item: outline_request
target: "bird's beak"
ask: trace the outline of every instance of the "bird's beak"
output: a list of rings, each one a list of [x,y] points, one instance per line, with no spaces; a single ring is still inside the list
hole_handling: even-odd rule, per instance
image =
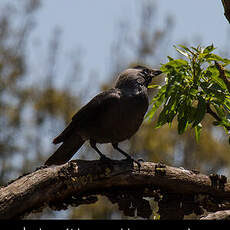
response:
[[[153,70],[153,75],[156,76],[161,75],[163,72],[160,70]]]
[[[152,69],[152,79],[150,83],[149,84],[149,88],[153,88],[150,86],[154,84],[153,78],[154,80],[154,77],[159,76],[163,73],[161,70],[156,69]]]

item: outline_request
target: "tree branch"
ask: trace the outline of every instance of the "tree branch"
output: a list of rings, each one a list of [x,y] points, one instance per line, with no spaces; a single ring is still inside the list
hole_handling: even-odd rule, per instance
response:
[[[230,220],[230,210],[226,210],[224,211],[218,211],[214,213],[211,213],[206,216],[201,218],[201,220]]]
[[[229,94],[230,92],[230,82],[225,74],[225,70],[224,70],[223,66],[216,61],[215,60],[215,64],[219,72],[219,77],[223,80],[227,87]]]
[[[211,108],[209,104],[207,104],[207,113],[211,115],[212,117],[216,119],[216,121],[221,121],[221,118],[217,115],[218,114],[214,112]],[[228,130],[230,130],[230,126],[225,125],[224,127]]]
[[[135,165],[125,160],[120,161],[116,160],[111,160],[111,162],[75,160],[60,166],[50,167],[39,169],[27,175],[21,177],[8,184],[7,186],[0,188],[0,219],[20,218],[33,211],[41,211],[43,208],[48,207],[58,210],[65,209],[70,205],[77,206],[81,204],[93,203],[97,201],[95,195],[100,194],[105,195],[113,202],[117,202],[120,209],[124,211],[126,215],[135,215],[129,210],[132,203],[137,209],[138,215],[147,218],[151,215],[150,207],[147,201],[141,197],[155,197],[159,202],[163,201],[167,194],[171,194],[172,199],[177,202],[181,211],[186,209],[185,214],[193,211],[198,205],[212,211],[216,211],[226,209],[230,202],[230,183],[226,183],[226,177],[215,175],[206,176],[197,172],[163,165],[150,162],[143,162],[140,169]],[[163,200],[159,195],[158,190],[163,194]],[[163,209],[160,209],[161,215],[164,216]],[[188,208],[186,204],[194,204]],[[225,201],[225,206],[221,206]],[[127,202],[125,207],[124,202]]]
[[[207,104],[207,113],[209,114],[218,121],[221,121],[221,119],[211,108],[209,104]]]
[[[230,23],[230,1],[228,0],[222,0],[222,2],[225,12],[224,14],[229,23]]]

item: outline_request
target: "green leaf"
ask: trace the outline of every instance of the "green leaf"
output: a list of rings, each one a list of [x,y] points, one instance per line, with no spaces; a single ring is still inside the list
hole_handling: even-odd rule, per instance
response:
[[[184,116],[179,119],[178,120],[178,134],[183,134],[186,130],[188,125],[188,121],[186,116]]]
[[[191,47],[191,50],[192,48],[195,52],[196,50],[196,54],[193,55],[196,55],[198,54],[201,53],[202,49],[201,51],[201,46],[199,44],[196,49],[196,47]]]
[[[230,70],[226,70],[225,68],[225,74],[229,79],[230,77]]]
[[[174,47],[179,53],[188,58],[189,58],[189,54],[184,51],[179,49],[175,46]]]
[[[166,70],[170,69],[170,67],[178,68],[182,66],[187,66],[188,64],[189,63],[185,60],[181,59],[175,59],[173,60],[172,60],[162,66],[161,69],[163,72]]]
[[[198,104],[197,109],[195,115],[195,120],[192,126],[193,127],[197,126],[203,119],[206,113],[206,109],[207,109],[205,98],[204,100],[202,96],[199,96],[198,99]]]
[[[196,142],[199,142],[200,138],[200,134],[202,129],[202,125],[199,123],[198,125],[194,127],[195,131],[195,136]]]
[[[204,74],[218,84],[222,89],[226,90],[227,88],[226,84],[224,82],[219,76],[219,72],[217,68],[215,67],[217,66],[209,66],[206,70]]]
[[[168,122],[167,115],[166,116],[167,108],[168,107],[164,107],[164,108],[159,115],[157,123],[155,127],[156,128],[158,128],[162,126]]]
[[[226,58],[223,58],[218,55],[211,53],[212,54],[208,54],[206,57],[206,60],[209,61],[219,61],[224,63],[228,65],[229,63],[230,65],[230,60]]]
[[[158,128],[162,126],[167,123],[171,123],[174,118],[175,117],[177,113],[176,111],[176,107],[178,100],[179,95],[177,91],[173,91],[167,99],[166,103],[165,103],[164,107],[159,116],[158,119],[156,126],[156,128]]]
[[[180,45],[178,46],[182,48],[194,56],[196,54],[192,51],[187,47],[183,45]]]
[[[230,110],[230,98],[225,98],[224,103],[224,104],[228,110],[229,112]]]
[[[160,127],[166,123],[170,125],[175,117],[177,116],[178,126],[177,125],[178,133],[183,134],[190,125],[194,128],[195,132],[196,141],[200,140],[200,135],[202,127],[201,123],[207,111],[207,102],[215,109],[220,121],[216,121],[216,125],[223,127],[227,131],[229,131],[230,123],[230,94],[224,81],[219,76],[220,73],[215,65],[213,65],[213,61],[220,62],[222,66],[230,65],[230,60],[213,53],[214,46],[210,45],[204,48],[200,46],[187,48],[186,46],[181,45],[175,48],[177,51],[188,59],[175,59],[168,56],[169,61],[161,66],[161,70],[166,73],[164,85],[159,89],[158,93],[152,101],[152,108],[147,115],[151,119],[159,108],[162,109],[159,115],[157,123],[157,127]],[[225,70],[226,77],[230,79],[230,70]],[[154,85],[150,88],[157,88],[158,86]]]
[[[148,88],[154,89],[155,88],[160,89],[162,87],[159,85],[149,85]]]
[[[174,60],[172,57],[168,56],[167,57],[169,60],[170,61]]]
[[[214,49],[215,51],[214,45],[213,47],[213,43],[212,45],[206,47],[203,52],[205,54],[211,53]]]
[[[190,87],[189,94],[191,95],[195,97],[196,97],[199,91],[197,90],[199,89],[191,88]]]
[[[147,114],[145,117],[146,118],[151,119],[154,115],[157,110],[161,105],[163,102],[165,98],[165,94],[166,86],[165,84],[164,86],[162,86],[160,90],[159,90],[157,94],[153,99],[151,103],[153,104],[152,108],[151,109]]]
[[[189,106],[191,107],[187,107],[189,108],[187,112],[188,114],[188,120],[189,124],[194,122],[196,113],[197,112],[197,108],[196,108],[192,106]]]
[[[225,116],[225,111],[223,107],[221,105],[213,104],[213,106],[214,106],[216,111],[217,111],[218,116],[223,119]]]

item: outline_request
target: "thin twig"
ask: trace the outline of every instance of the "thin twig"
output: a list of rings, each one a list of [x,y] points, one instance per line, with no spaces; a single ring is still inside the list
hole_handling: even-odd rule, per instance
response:
[[[216,113],[211,109],[210,105],[207,105],[207,113],[209,114],[218,121],[219,121],[223,120],[216,114],[218,113]],[[225,126],[227,125],[223,126],[228,130],[230,130],[230,126]]]
[[[220,75],[219,76],[224,82],[226,84],[229,94],[230,92],[230,82],[227,78],[225,72],[224,67],[216,61],[215,60],[215,64],[218,70]]]
[[[221,119],[210,107],[210,105],[207,105],[207,113],[209,114],[218,121],[221,121]]]

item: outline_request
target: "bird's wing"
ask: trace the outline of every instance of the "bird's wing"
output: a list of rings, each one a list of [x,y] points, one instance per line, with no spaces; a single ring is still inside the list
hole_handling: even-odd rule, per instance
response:
[[[91,119],[95,121],[96,117],[107,111],[109,109],[118,103],[120,98],[120,94],[118,90],[116,89],[110,89],[99,94],[92,99],[89,103],[84,106],[73,116],[72,121],[72,122],[79,123],[90,121]]]
[[[53,140],[53,143],[57,144],[58,143],[62,142],[74,132],[74,130],[81,129],[91,123],[92,124],[97,122],[97,120],[100,120],[104,113],[109,110],[111,109],[119,103],[120,95],[120,91],[117,89],[112,88],[112,89],[103,92],[94,97],[93,99],[84,106],[72,117],[72,121],[71,122],[60,135]]]

